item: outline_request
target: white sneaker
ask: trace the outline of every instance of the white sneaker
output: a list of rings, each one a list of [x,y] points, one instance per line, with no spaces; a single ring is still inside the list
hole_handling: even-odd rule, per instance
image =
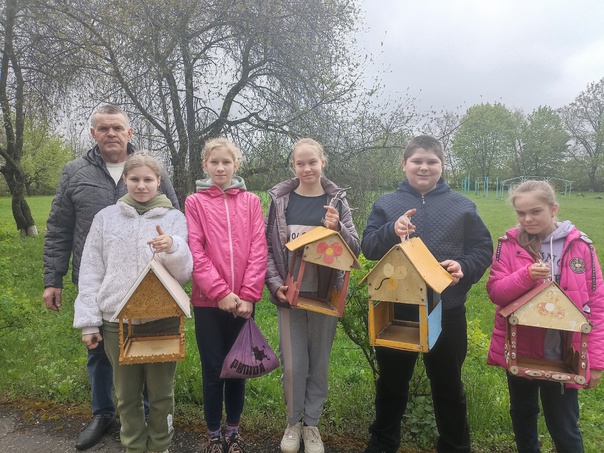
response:
[[[305,453],[324,453],[324,447],[318,428],[315,426],[304,426],[303,429],[302,436],[304,443]]]
[[[302,434],[303,425],[301,421],[293,425],[288,425],[286,429],[283,437],[280,444],[280,448],[282,453],[298,453],[300,446],[300,441]]]

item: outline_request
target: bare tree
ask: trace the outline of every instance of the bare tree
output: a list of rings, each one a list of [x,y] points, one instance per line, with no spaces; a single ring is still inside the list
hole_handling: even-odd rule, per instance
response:
[[[22,235],[31,236],[37,236],[38,232],[28,204],[25,199],[26,189],[26,177],[21,165],[21,160],[23,153],[23,138],[25,121],[24,100],[25,82],[21,62],[15,47],[16,33],[19,17],[19,8],[16,0],[7,0],[2,12],[3,42],[0,66],[0,102],[2,107],[4,143],[0,143],[0,156],[4,159],[0,164],[0,172],[4,177],[12,197],[12,212],[18,229]]]
[[[444,169],[448,180],[452,182],[458,179],[459,173],[458,163],[452,150],[452,140],[455,133],[461,126],[461,119],[458,111],[443,111],[439,113],[433,112],[421,129],[421,132],[436,137],[442,142],[445,153],[445,162]]]
[[[153,128],[146,130],[147,147],[167,150],[174,172],[174,184],[180,199],[190,193],[195,179],[201,176],[200,151],[207,139],[223,134],[236,137],[247,152],[257,146],[258,130],[291,136],[299,135],[298,127],[302,119],[326,106],[348,102],[359,79],[359,59],[354,54],[353,35],[359,14],[355,3],[342,0],[331,1],[240,0],[236,1],[184,0],[178,2],[127,0],[90,1],[84,0],[35,0],[60,15],[61,19],[46,23],[42,32],[67,41],[79,54],[72,62],[77,73],[84,74],[83,85],[90,98],[88,104],[92,109],[99,101],[120,103],[135,116],[139,116]]]
[[[26,172],[23,160],[25,149],[24,139],[28,124],[40,126],[45,130],[51,124],[53,119],[60,117],[57,113],[78,73],[74,68],[63,63],[77,54],[70,45],[66,46],[69,41],[64,35],[52,36],[40,32],[45,30],[44,24],[56,21],[57,17],[47,4],[40,5],[37,0],[11,0],[2,4],[0,37],[2,41],[0,81],[0,97],[3,119],[0,148],[0,171],[4,177],[12,197],[12,208],[17,227],[23,235],[37,236],[35,224],[25,197],[28,180],[31,176]],[[53,159],[57,164],[61,159]]]
[[[604,78],[598,82],[589,84],[586,89],[577,96],[574,101],[559,111],[563,124],[571,138],[569,150],[571,157],[584,168],[589,181],[590,189],[596,191],[601,187],[599,177],[604,160]]]

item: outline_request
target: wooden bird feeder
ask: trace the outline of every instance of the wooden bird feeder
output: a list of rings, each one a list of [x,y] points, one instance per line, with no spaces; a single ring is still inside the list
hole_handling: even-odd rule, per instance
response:
[[[111,320],[113,322],[119,320],[120,335],[119,339],[120,349],[119,363],[124,365],[131,364],[178,361],[184,360],[185,352],[185,336],[184,321],[185,317],[191,317],[189,304],[190,300],[180,284],[167,270],[160,261],[153,257],[122,301]],[[138,324],[140,320],[151,320],[174,317],[180,318],[179,333],[166,335],[161,334],[134,335],[133,330],[133,324]],[[127,323],[127,335],[124,339],[124,323]]]
[[[371,345],[418,352],[427,352],[432,349],[441,332],[442,307],[440,294],[452,283],[452,277],[437,261],[420,238],[412,238],[401,242],[390,249],[360,283],[367,282],[369,298],[369,315],[368,320]],[[405,304],[405,308],[401,306],[396,304]]]
[[[324,227],[319,226],[285,244],[289,251],[293,252],[285,284],[288,288],[286,295],[288,301],[292,306],[333,316],[341,317],[344,312],[349,276],[352,268],[361,269],[360,264],[354,254],[338,232]],[[318,271],[318,291],[316,296],[301,293],[301,286],[306,272],[314,267],[307,264],[317,265]],[[341,276],[342,271],[344,273],[343,282]]]
[[[582,386],[587,385],[586,376],[588,368],[587,351],[587,340],[593,326],[583,312],[571,301],[558,284],[552,281],[547,281],[537,286],[501,310],[500,314],[507,320],[506,327],[506,340],[505,351],[508,370],[511,374],[523,377],[560,382],[570,382]],[[562,339],[562,360],[553,360],[521,356],[519,352],[523,348],[518,339],[518,329],[547,329],[560,331]],[[581,336],[581,346],[580,351],[576,351],[572,343],[572,336],[578,332]]]

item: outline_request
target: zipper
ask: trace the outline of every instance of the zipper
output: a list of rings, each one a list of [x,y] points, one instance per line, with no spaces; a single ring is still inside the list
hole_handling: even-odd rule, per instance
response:
[[[233,248],[232,235],[232,231],[230,219],[230,214],[227,200],[227,196],[226,192],[223,192],[223,199],[224,201],[227,220],[227,229],[229,248],[229,255],[231,274],[231,291],[234,292],[234,284],[235,280],[234,269]]]

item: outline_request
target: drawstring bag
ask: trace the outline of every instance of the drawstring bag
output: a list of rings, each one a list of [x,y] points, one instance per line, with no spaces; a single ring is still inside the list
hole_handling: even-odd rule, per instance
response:
[[[279,366],[278,358],[267,342],[254,320],[250,317],[245,323],[241,329],[235,342],[224,360],[220,376],[221,379],[236,378],[238,379],[259,377],[272,371]]]

